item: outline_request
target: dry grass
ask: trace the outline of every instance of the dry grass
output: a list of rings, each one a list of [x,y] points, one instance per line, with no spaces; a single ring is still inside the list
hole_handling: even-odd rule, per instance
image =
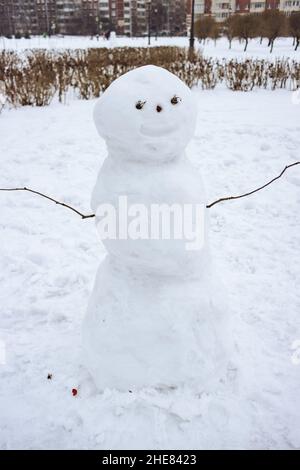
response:
[[[26,105],[39,106],[48,105],[56,95],[60,102],[64,102],[70,89],[74,91],[77,97],[84,99],[98,97],[117,77],[134,68],[142,65],[151,64],[161,66],[172,72],[185,82],[189,87],[200,86],[204,89],[211,89],[223,81],[230,90],[249,91],[258,87],[274,89],[283,88],[294,90],[300,87],[300,63],[286,59],[273,62],[265,60],[218,60],[210,58],[204,58],[196,52],[191,54],[188,49],[176,47],[155,47],[153,48],[116,48],[112,49],[98,48],[59,51],[29,50],[22,54],[6,51],[0,52],[0,93],[4,94],[8,103],[13,106],[22,106]]]

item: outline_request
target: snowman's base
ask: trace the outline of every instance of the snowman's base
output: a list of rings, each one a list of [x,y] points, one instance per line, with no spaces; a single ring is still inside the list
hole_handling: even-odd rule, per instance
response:
[[[203,391],[213,390],[221,380],[225,379],[230,352],[226,308],[219,303],[216,287],[212,283],[211,276],[207,275],[201,279],[187,280],[181,278],[135,275],[132,271],[121,270],[108,258],[100,265],[92,295],[83,327],[83,339],[86,365],[91,373],[98,388],[114,388],[124,391],[150,387],[174,387],[185,384],[197,385]]]

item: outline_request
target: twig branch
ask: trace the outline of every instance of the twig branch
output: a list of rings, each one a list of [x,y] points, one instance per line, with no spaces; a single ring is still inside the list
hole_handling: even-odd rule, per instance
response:
[[[95,217],[95,214],[87,214],[89,215],[84,214],[78,210],[71,206],[65,203],[59,201],[53,198],[38,191],[25,187],[21,188],[0,188],[0,191],[25,191],[38,195],[51,201],[58,205],[62,206],[71,210],[77,214],[83,219],[85,219]]]
[[[206,206],[208,209],[221,202],[238,199],[249,196],[265,188],[271,184],[275,181],[282,177],[286,170],[292,167],[300,164],[300,161],[298,161],[286,166],[285,167],[278,176],[274,177],[273,179],[261,186],[249,192],[240,195],[234,196],[223,197],[211,203]],[[26,191],[38,195],[51,201],[58,205],[65,207],[79,215],[83,219],[91,218],[95,217],[95,214],[84,214],[78,210],[71,206],[63,202],[61,202],[53,198],[38,191],[25,187],[21,188],[0,188],[0,191]]]
[[[278,176],[275,177],[271,180],[265,184],[249,192],[240,195],[234,196],[223,197],[207,205],[206,208],[210,208],[219,203],[225,201],[229,200],[233,200],[249,196],[265,188],[271,184],[275,181],[282,177],[282,176],[286,171],[288,169],[292,167],[300,164],[300,161],[298,161],[286,166],[285,167]]]

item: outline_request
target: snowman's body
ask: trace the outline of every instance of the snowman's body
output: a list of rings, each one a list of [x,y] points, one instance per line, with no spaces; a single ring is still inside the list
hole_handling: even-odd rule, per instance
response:
[[[225,308],[220,300],[219,287],[215,281],[211,266],[207,237],[207,222],[204,218],[204,243],[200,250],[192,251],[186,249],[186,240],[136,239],[108,239],[103,241],[108,253],[98,272],[83,329],[84,345],[87,365],[100,389],[107,387],[129,390],[150,386],[157,387],[171,387],[186,383],[196,383],[204,390],[209,390],[225,376],[228,356]],[[96,213],[99,206],[104,203],[118,207],[119,196],[126,196],[128,205],[141,204],[148,207],[152,204],[182,205],[189,204],[205,204],[205,196],[200,177],[184,155],[184,150],[194,130],[196,115],[191,92],[180,80],[163,69],[147,66],[129,73],[114,82],[100,99],[95,110],[95,122],[100,134],[107,140],[108,156],[101,169],[92,197],[92,208]],[[142,108],[135,107],[138,102],[144,103]],[[175,95],[178,99],[176,103],[171,101]]]

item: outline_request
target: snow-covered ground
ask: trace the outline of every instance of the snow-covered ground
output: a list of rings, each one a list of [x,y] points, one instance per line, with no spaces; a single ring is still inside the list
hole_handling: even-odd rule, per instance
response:
[[[203,44],[196,41],[195,45],[200,48],[205,56],[209,57],[224,58],[245,58],[249,57],[273,59],[279,57],[300,58],[300,49],[294,52],[293,42],[292,38],[279,38],[275,40],[273,53],[270,55],[270,50],[267,46],[267,42],[266,38],[261,45],[259,37],[250,41],[246,52],[244,52],[244,41],[234,40],[232,43],[232,47],[230,50],[227,38],[221,37],[216,43],[212,40],[208,40]],[[70,36],[60,37],[54,36],[49,38],[37,37],[33,37],[30,39],[12,39],[0,38],[0,50],[4,48],[22,51],[23,49],[37,48],[56,49],[98,47],[148,47],[148,38],[139,38],[117,37],[108,41],[101,36],[98,40],[80,36]],[[189,37],[159,37],[156,41],[154,37],[151,40],[151,46],[174,46],[189,47]]]
[[[97,237],[93,219],[82,220],[70,211],[27,193],[0,193],[0,347],[0,447],[4,449],[35,448],[183,448],[300,448],[300,362],[292,348],[300,338],[300,167],[295,167],[267,189],[248,198],[220,204],[210,210],[212,251],[218,272],[228,291],[230,314],[233,320],[239,372],[236,386],[210,395],[203,394],[200,389],[146,390],[136,393],[121,393],[115,390],[96,391],[81,362],[80,331],[95,273],[104,253]],[[188,149],[188,155],[203,174],[209,201],[254,188],[279,173],[285,165],[299,159],[300,137],[299,107],[287,91],[254,91],[250,93],[234,93],[221,87],[213,91],[194,91],[200,109],[196,135]],[[67,105],[53,104],[49,107],[6,110],[0,115],[0,154],[1,168],[0,187],[27,186],[43,191],[89,213],[89,200],[99,167],[105,156],[104,142],[98,137],[92,121],[93,101],[74,101]],[[71,388],[78,388],[78,396],[72,396]]]

